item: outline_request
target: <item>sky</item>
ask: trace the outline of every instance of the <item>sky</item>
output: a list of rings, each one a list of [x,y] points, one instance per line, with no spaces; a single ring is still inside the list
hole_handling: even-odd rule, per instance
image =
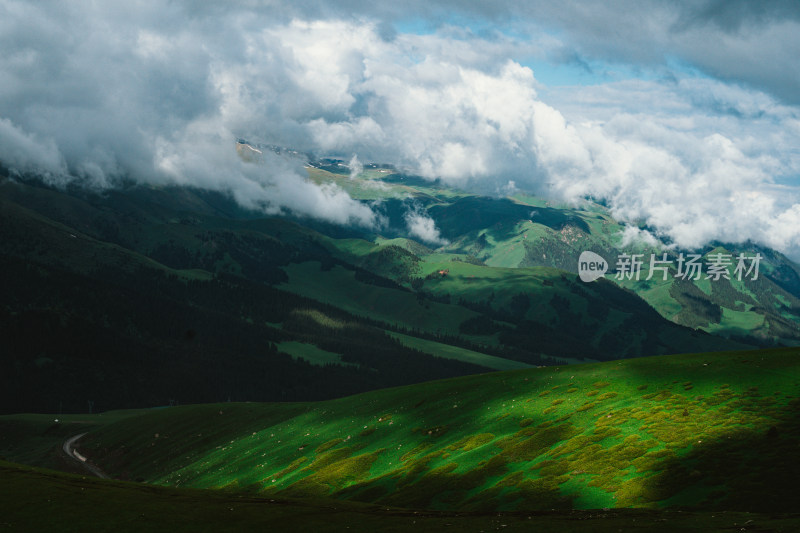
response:
[[[335,186],[318,186],[308,181],[301,162],[265,152],[265,165],[246,164],[232,148],[237,137],[355,161],[392,163],[406,171],[467,189],[501,195],[521,189],[576,206],[587,197],[604,201],[620,221],[645,225],[664,239],[689,249],[717,240],[729,242],[752,240],[800,259],[800,43],[800,6],[797,2],[732,0],[467,2],[451,0],[395,2],[348,1],[118,2],[0,0],[0,163],[16,172],[40,174],[52,184],[78,183],[93,188],[111,188],[126,180],[155,184],[187,184],[227,192],[245,206],[273,214],[289,212],[379,230],[382,219],[371,206],[354,200]],[[415,208],[406,216],[411,234],[443,244],[434,223]]]

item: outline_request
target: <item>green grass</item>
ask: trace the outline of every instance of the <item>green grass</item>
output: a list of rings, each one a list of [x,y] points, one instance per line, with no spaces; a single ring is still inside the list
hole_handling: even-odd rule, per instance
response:
[[[633,291],[642,298],[663,316],[671,320],[682,310],[682,305],[672,297],[669,292],[673,282],[673,278],[669,277],[666,281],[661,278],[661,272],[656,272],[653,279],[646,282],[639,280],[613,280],[617,284]],[[607,275],[607,279],[613,279],[613,276]],[[643,274],[642,279],[648,277]]]
[[[318,262],[311,261],[303,263],[290,265],[284,268],[289,277],[288,283],[282,284],[280,288],[326,303],[332,304],[356,315],[372,318],[392,324],[434,332],[438,330],[457,334],[459,323],[478,314],[461,307],[433,302],[420,302],[413,293],[370,285],[366,285],[355,280],[353,272],[337,266],[328,271],[322,271]]]
[[[149,410],[123,410],[90,415],[76,415],[20,414],[0,416],[0,457],[12,461],[60,469],[73,466],[60,452],[60,443],[72,436],[98,428],[104,425],[147,412]]]
[[[277,344],[278,350],[288,354],[297,359],[303,359],[314,365],[323,366],[326,364],[340,364],[358,366],[341,361],[341,355],[321,349],[314,345],[295,341],[286,341]]]
[[[327,402],[287,404],[222,404],[164,409],[104,426],[86,436],[80,450],[115,476],[175,487],[222,488],[275,497],[334,498],[393,506],[468,511],[495,511],[617,507],[661,508],[672,505],[698,509],[781,511],[798,504],[793,485],[799,467],[790,458],[800,442],[797,412],[800,402],[800,353],[796,348],[764,351],[663,356],[585,365],[500,372],[383,390]]]
[[[722,319],[719,324],[712,324],[707,328],[709,332],[727,335],[733,334],[738,335],[744,335],[762,326],[765,321],[765,316],[754,313],[745,311],[737,311],[724,307],[722,309]]]
[[[474,301],[485,301],[493,297],[493,306],[504,307],[508,305],[512,297],[520,293],[528,295],[534,301],[548,297],[557,290],[562,296],[569,297],[570,293],[565,287],[543,286],[544,281],[552,281],[560,279],[560,272],[554,269],[545,267],[527,268],[502,268],[471,264],[463,261],[454,261],[452,254],[439,254],[428,258],[421,266],[422,276],[441,270],[449,270],[448,274],[425,282],[424,289],[435,294],[450,294]]]
[[[386,332],[391,336],[398,339],[406,346],[435,356],[458,360],[482,366],[494,370],[508,370],[530,368],[528,364],[489,355],[458,347],[393,332]]]
[[[89,430],[78,449],[116,478],[151,482],[146,485],[63,474],[0,462],[0,527],[66,531],[103,530],[125,531],[238,530],[268,527],[279,530],[440,530],[447,527],[468,531],[540,529],[546,531],[657,531],[798,530],[796,480],[800,472],[792,458],[800,442],[800,349],[773,350],[651,357],[586,365],[509,371],[432,382],[314,403],[200,405],[77,416],[19,415],[0,417],[4,458],[40,464],[48,461],[66,437]]]
[[[108,481],[28,467],[0,461],[0,529],[12,531],[57,531],[65,533],[95,531],[134,532],[173,532],[310,531],[330,532],[335,531],[439,532],[445,530],[478,532],[501,529],[505,531],[530,531],[532,525],[547,532],[610,532],[638,530],[653,532],[694,531],[698,532],[729,531],[745,524],[750,528],[773,531],[794,531],[800,524],[796,517],[739,513],[656,512],[644,510],[627,510],[518,513],[478,513],[417,511],[353,502],[265,498],[227,492],[167,488],[115,481]]]

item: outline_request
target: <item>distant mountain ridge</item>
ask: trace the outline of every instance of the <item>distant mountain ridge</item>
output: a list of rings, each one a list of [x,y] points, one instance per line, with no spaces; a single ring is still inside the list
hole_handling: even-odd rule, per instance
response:
[[[603,245],[595,226],[613,224],[598,206],[595,211],[558,209],[531,198],[493,199],[450,190],[373,165],[356,178],[310,166],[309,179],[336,183],[358,199],[378,202],[388,224],[378,233],[298,217],[268,218],[242,208],[224,194],[183,187],[129,187],[98,194],[82,190],[56,190],[33,180],[5,177],[0,183],[0,256],[6,272],[0,314],[5,410],[82,411],[91,399],[99,409],[200,401],[323,399],[382,387],[491,370],[668,353],[739,349],[775,342],[775,323],[787,328],[780,339],[791,338],[793,321],[773,313],[768,324],[727,339],[670,322],[649,306],[651,294],[617,286],[607,279],[584,285],[573,273],[547,265],[525,266],[532,256],[524,242],[579,231]],[[405,217],[411,204],[433,220],[449,243],[437,249],[409,238]],[[765,292],[794,310],[793,294],[773,283]],[[744,315],[757,317],[759,309],[753,304]],[[552,247],[568,259],[572,249]],[[520,220],[536,210],[537,222]],[[706,311],[685,313],[688,322]]]
[[[390,188],[383,193],[390,205],[394,196],[405,193],[422,205],[450,244],[436,251],[442,253],[465,254],[489,266],[512,268],[548,266],[577,274],[578,258],[583,251],[592,251],[604,257],[612,268],[606,278],[637,293],[663,316],[675,323],[725,336],[762,344],[779,343],[794,345],[800,342],[800,266],[779,252],[753,243],[734,244],[714,242],[697,251],[668,248],[640,242],[621,247],[622,236],[626,226],[615,220],[606,206],[588,201],[582,207],[554,206],[545,200],[520,193],[506,198],[492,198],[448,190],[436,184],[398,174],[386,177],[364,176],[365,180],[378,179]],[[658,276],[648,281],[650,255],[660,258],[664,252],[673,260],[680,254],[698,253],[707,262],[709,254],[760,255],[760,278],[755,281],[722,278],[709,283],[704,274],[699,281],[677,278],[675,265],[671,266],[667,280],[661,281]],[[613,275],[617,257],[623,253],[643,255],[645,263],[640,280],[616,280]],[[358,183],[315,170],[311,175],[319,182],[329,181],[339,184],[355,197],[372,198],[375,194]],[[402,221],[388,209],[394,227],[402,227]],[[733,265],[727,272],[733,278]]]

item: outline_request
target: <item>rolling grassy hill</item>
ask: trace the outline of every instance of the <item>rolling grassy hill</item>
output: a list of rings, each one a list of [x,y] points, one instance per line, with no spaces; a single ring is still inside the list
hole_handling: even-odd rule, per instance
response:
[[[485,265],[510,269],[538,266],[548,266],[571,272],[577,272],[577,259],[582,251],[590,250],[600,254],[614,267],[618,253],[643,253],[646,263],[652,253],[660,257],[665,250],[642,242],[634,242],[621,248],[623,227],[604,206],[588,201],[582,206],[552,205],[543,199],[520,193],[504,198],[491,198],[444,188],[437,184],[399,174],[366,175],[359,179],[352,179],[314,167],[310,172],[316,182],[336,182],[356,198],[384,200],[392,236],[403,237],[402,198],[424,208],[449,243],[432,252],[415,252],[424,261],[467,256]],[[775,341],[792,344],[800,343],[800,267],[782,254],[750,243],[738,244],[712,243],[699,251],[705,261],[711,253],[762,254],[761,275],[759,281],[724,279],[711,283],[706,280],[676,280],[674,266],[667,281],[645,281],[650,265],[644,264],[642,280],[617,282],[610,274],[607,278],[637,293],[664,317],[676,323],[725,336],[763,344]],[[671,258],[675,258],[681,250],[668,250]],[[401,278],[388,273],[388,277],[403,282]]]
[[[573,274],[547,266],[493,267],[469,254],[432,249],[401,235],[391,224],[382,235],[292,218],[268,218],[241,209],[225,195],[186,188],[135,187],[98,194],[81,190],[59,191],[31,181],[4,179],[0,184],[0,264],[4,271],[0,309],[0,411],[81,412],[91,401],[101,410],[196,402],[315,400],[422,381],[501,369],[668,353],[746,348],[749,342],[733,341],[674,324],[662,317],[638,296],[605,280],[585,285]],[[453,213],[454,227],[469,219],[488,200],[413,182],[397,185],[386,176],[368,178],[407,192],[412,189],[443,206],[467,202]],[[404,200],[387,199],[387,218],[403,224]],[[503,214],[505,203],[494,199],[497,205],[485,214],[487,224]],[[554,210],[552,225],[574,219]]]
[[[800,471],[793,457],[800,442],[800,351],[790,348],[759,351],[673,355],[592,364],[500,372],[425,383],[317,403],[196,405],[157,410],[104,425],[90,432],[80,443],[80,450],[115,477],[174,487],[220,488],[273,497],[332,498],[401,507],[484,512],[643,507],[715,510],[784,511],[800,505],[794,485]]]
[[[58,531],[67,533],[91,531],[140,532],[172,532],[189,531],[239,532],[250,530],[273,530],[290,532],[335,531],[437,532],[447,530],[476,532],[493,531],[530,531],[532,526],[550,532],[588,532],[597,533],[625,531],[672,532],[677,530],[701,533],[732,530],[795,531],[798,524],[797,516],[740,512],[716,513],[653,511],[638,509],[592,511],[554,511],[519,513],[475,513],[408,510],[355,502],[282,499],[251,496],[227,492],[168,488],[124,482],[102,480],[38,469],[0,461],[0,527],[14,531]]]
[[[800,472],[793,458],[800,444],[800,352],[794,348],[755,351],[674,355],[581,365],[509,371],[425,383],[321,402],[257,404],[224,403],[86,415],[0,415],[0,525],[9,528],[130,531],[235,530],[269,527],[285,531],[320,530],[439,531],[450,527],[465,531],[511,530],[584,531],[795,531],[800,524],[795,483]],[[93,479],[57,451],[66,437],[89,431],[79,442],[80,451],[118,480]],[[79,476],[10,463],[2,459],[71,470]]]

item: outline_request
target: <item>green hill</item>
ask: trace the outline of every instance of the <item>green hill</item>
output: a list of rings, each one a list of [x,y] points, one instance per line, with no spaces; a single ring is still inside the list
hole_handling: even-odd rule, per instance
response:
[[[201,405],[161,409],[101,426],[82,439],[79,450],[115,477],[174,487],[220,488],[273,497],[331,498],[402,507],[474,511],[618,508],[629,507],[767,511],[794,509],[800,502],[793,487],[800,472],[792,458],[800,441],[800,351],[789,349],[662,356],[592,364],[500,372],[383,390],[319,403]]]
[[[142,532],[172,532],[190,531],[238,532],[252,530],[303,531],[383,531],[392,532],[453,530],[475,532],[501,529],[505,531],[530,531],[532,524],[549,532],[587,532],[597,533],[639,530],[654,532],[692,531],[696,532],[727,531],[743,527],[774,531],[792,531],[798,527],[798,519],[791,515],[745,513],[658,512],[636,509],[598,511],[555,511],[523,513],[469,513],[408,510],[353,502],[310,501],[249,496],[229,492],[165,488],[131,483],[102,480],[37,469],[0,461],[0,527],[12,530],[78,532],[89,531]]]
[[[570,273],[550,267],[493,267],[469,254],[433,250],[403,236],[390,224],[383,235],[291,218],[268,218],[241,209],[225,195],[186,188],[134,187],[97,194],[82,190],[59,191],[31,181],[0,181],[0,263],[4,271],[0,312],[0,411],[82,412],[92,401],[98,410],[199,402],[319,400],[380,388],[493,370],[668,353],[746,348],[750,343],[730,340],[674,324],[662,317],[637,295],[604,280],[587,286]],[[435,199],[440,204],[467,202],[464,213],[454,210],[453,221],[469,220],[486,200],[415,184],[394,185],[386,176],[387,185]],[[387,217],[402,220],[402,200],[386,200]],[[506,203],[496,200],[496,209],[486,211],[484,223],[502,218]],[[554,211],[552,225],[573,219]]]
[[[621,247],[623,227],[604,206],[588,201],[582,206],[555,206],[545,200],[520,193],[507,198],[491,198],[443,188],[437,184],[396,174],[352,180],[314,168],[312,174],[316,182],[337,182],[357,198],[374,199],[377,191],[382,191],[387,213],[395,228],[403,228],[399,198],[409,197],[431,217],[449,243],[436,251],[438,257],[447,260],[464,257],[488,266],[512,269],[528,267],[547,266],[577,273],[577,260],[582,251],[590,250],[600,254],[614,267],[618,256],[622,252],[643,254],[645,263],[640,280],[618,282],[609,274],[607,278],[635,292],[667,319],[679,324],[751,343],[766,344],[776,341],[791,344],[800,344],[800,267],[780,253],[750,243],[736,244],[712,243],[698,251],[706,261],[709,253],[745,254],[749,257],[759,253],[762,257],[759,280],[720,279],[714,282],[676,279],[674,264],[666,281],[645,280],[649,272],[649,257],[654,253],[659,259],[666,250],[673,261],[681,251],[637,243]],[[383,188],[372,187],[368,196],[363,195],[364,186],[379,180]],[[433,251],[417,253],[423,261],[429,260]],[[402,277],[387,272],[388,277],[403,282]],[[395,229],[393,236],[404,236],[402,230]]]

